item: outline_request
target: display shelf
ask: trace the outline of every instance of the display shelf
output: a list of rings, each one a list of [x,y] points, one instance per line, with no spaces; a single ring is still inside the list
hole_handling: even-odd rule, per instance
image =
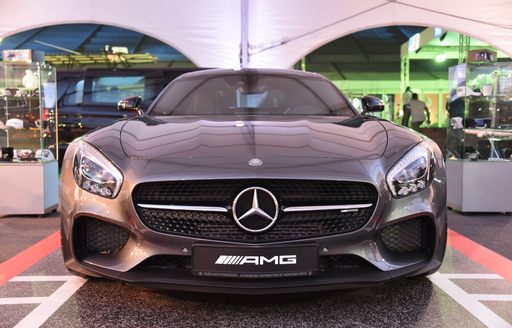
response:
[[[14,159],[20,153],[24,159],[30,159],[43,161],[58,159],[57,134],[57,102],[56,73],[54,68],[48,65],[36,63],[8,63],[0,63],[0,127],[9,130],[7,144],[14,149]]]
[[[50,161],[8,163],[0,161],[0,203],[0,216],[9,215],[43,215],[56,209],[58,205],[58,163],[55,159]]]
[[[512,193],[512,175],[511,173],[512,165],[510,161],[482,161],[460,160],[448,160],[446,164],[447,174],[447,194],[448,192],[447,206],[455,210],[463,212],[498,212],[505,213],[512,212],[512,203],[509,198]]]
[[[0,166],[0,215],[36,214],[42,215],[56,208],[58,203],[58,165],[57,104],[56,73],[54,68],[48,65],[36,63],[17,63],[5,62],[0,64],[0,145],[1,149]]]

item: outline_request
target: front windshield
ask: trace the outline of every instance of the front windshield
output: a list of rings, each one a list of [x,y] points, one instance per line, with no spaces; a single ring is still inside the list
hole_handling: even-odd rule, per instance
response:
[[[228,74],[186,77],[176,80],[167,88],[148,114],[155,116],[217,115],[287,115],[346,116],[351,117],[355,115],[349,104],[337,89],[328,81],[322,78],[314,76],[303,76],[280,74],[261,74],[253,72],[237,72]]]

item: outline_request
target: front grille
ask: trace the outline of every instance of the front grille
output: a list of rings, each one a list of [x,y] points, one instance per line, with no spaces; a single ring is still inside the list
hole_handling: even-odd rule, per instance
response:
[[[143,183],[136,186],[133,192],[134,203],[203,205],[222,206],[231,204],[239,192],[249,187],[256,186],[265,188],[272,192],[278,199],[280,204],[288,206],[309,205],[323,205],[342,204],[373,203],[377,201],[377,194],[375,189],[371,184],[358,182],[311,180],[264,179],[235,180],[203,180],[181,181],[155,182]]]
[[[136,186],[133,192],[133,198],[139,217],[148,228],[162,233],[221,240],[248,242],[266,242],[315,237],[354,231],[364,226],[371,217],[377,201],[377,192],[371,184],[355,182],[304,180],[209,180],[207,181],[185,181],[144,183]],[[278,200],[279,204],[285,207],[292,206],[359,204],[369,203],[374,205],[355,212],[341,212],[337,210],[281,213],[276,223],[270,230],[258,235],[246,233],[235,224],[232,212],[225,213],[143,208],[136,204],[162,204],[230,207],[234,199],[240,191],[253,186],[262,187],[272,192]]]
[[[429,251],[434,240],[433,236],[434,232],[432,230],[431,219],[426,217],[420,217],[396,224],[391,225],[384,228],[380,231],[379,236],[388,251],[397,254],[401,254],[422,251]]]
[[[140,208],[139,214],[144,223],[153,230],[163,233],[185,235],[214,239],[250,242],[267,242],[277,240],[286,240],[327,235],[354,231],[365,225],[371,215],[373,208],[368,208],[352,213],[340,213],[340,211],[323,211],[290,213],[282,216],[274,227],[262,234],[257,235],[249,234],[238,228],[229,214],[219,213],[210,213],[190,211],[167,210]]]
[[[74,245],[76,253],[83,257],[84,256],[94,254],[102,254],[109,255],[116,254],[124,247],[128,240],[130,234],[128,230],[119,226],[92,218],[87,217],[77,218],[74,228]]]

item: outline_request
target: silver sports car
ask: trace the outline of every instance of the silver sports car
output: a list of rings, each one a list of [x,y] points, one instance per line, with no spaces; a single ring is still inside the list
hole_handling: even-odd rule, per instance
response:
[[[226,293],[280,293],[373,285],[404,276],[420,276],[435,272],[441,264],[446,246],[446,178],[442,153],[434,142],[413,131],[366,114],[383,110],[384,106],[376,97],[362,97],[363,114],[359,114],[333,84],[319,75],[289,70],[260,69],[250,70],[224,70],[216,69],[186,74],[172,82],[158,97],[144,114],[140,108],[141,97],[131,97],[118,102],[119,110],[139,112],[136,117],[116,122],[74,141],[65,154],[61,176],[62,248],[66,266],[73,272],[83,275],[110,278],[151,287]]]

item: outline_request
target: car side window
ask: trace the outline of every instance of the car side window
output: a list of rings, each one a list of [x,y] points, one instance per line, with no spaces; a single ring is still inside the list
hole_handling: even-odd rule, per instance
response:
[[[92,103],[115,104],[122,99],[133,96],[142,96],[144,99],[145,91],[145,76],[105,76],[92,79],[91,101]]]
[[[83,80],[78,80],[74,83],[69,86],[64,95],[63,100],[63,105],[78,105],[83,103],[84,84],[84,80],[82,79]]]

